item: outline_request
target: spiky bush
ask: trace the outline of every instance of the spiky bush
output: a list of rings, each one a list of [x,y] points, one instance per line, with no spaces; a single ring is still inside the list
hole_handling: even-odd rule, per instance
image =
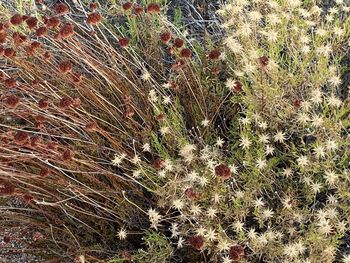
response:
[[[24,16],[5,5],[0,29],[1,55],[0,175],[1,193],[11,199],[23,200],[20,207],[8,206],[2,224],[11,225],[17,223],[41,230],[40,238],[35,238],[34,247],[39,248],[42,258],[81,262],[105,260],[109,262],[202,262],[349,262],[350,258],[342,249],[349,230],[350,200],[349,190],[350,114],[348,88],[342,85],[342,77],[348,69],[341,61],[347,51],[350,32],[349,8],[342,0],[325,12],[313,1],[285,0],[281,1],[235,0],[223,5],[219,11],[224,35],[219,41],[209,34],[194,40],[181,25],[176,25],[165,16],[165,2],[137,4],[126,2],[119,6],[111,3],[69,6],[63,3],[43,10],[38,3],[35,14]]]

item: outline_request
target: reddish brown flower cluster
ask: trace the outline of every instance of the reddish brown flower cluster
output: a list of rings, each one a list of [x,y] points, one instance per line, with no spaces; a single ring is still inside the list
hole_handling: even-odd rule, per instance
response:
[[[68,13],[69,11],[69,7],[64,3],[59,3],[55,6],[55,10],[58,15],[63,15]]]
[[[0,194],[5,195],[13,195],[15,193],[15,189],[16,190],[14,185],[9,182],[4,182],[0,184]]]
[[[186,48],[185,48],[181,50],[180,53],[180,57],[185,58],[191,58],[192,56],[192,51],[190,49]]]
[[[148,5],[147,8],[147,12],[150,13],[159,14],[160,12],[160,5],[155,3],[152,3]]]
[[[294,106],[297,108],[300,108],[301,106],[301,100],[300,99],[296,99],[294,102]]]
[[[171,33],[167,31],[162,33],[161,32],[160,37],[161,41],[165,44],[169,44],[168,43],[171,39]]]
[[[98,127],[97,126],[96,122],[92,121],[88,123],[87,123],[84,128],[87,132],[92,132],[96,131]]]
[[[173,71],[174,70],[178,70],[182,69],[185,64],[185,61],[182,59],[177,60],[172,66]]]
[[[91,2],[89,5],[90,10],[94,11],[95,10],[98,8],[98,4],[95,2]]]
[[[198,192],[194,191],[194,190],[191,186],[189,189],[188,187],[185,191],[185,195],[188,196],[186,197],[192,200],[196,200],[200,198],[201,194]]]
[[[263,56],[259,58],[258,59],[259,63],[262,68],[266,68],[269,62],[269,60],[267,56]]]
[[[216,60],[220,58],[221,54],[222,53],[218,50],[216,49],[214,49],[210,51],[208,57],[208,58],[212,60]]]
[[[94,25],[100,23],[102,20],[102,16],[97,12],[92,12],[94,13],[90,13],[87,18],[86,22],[90,25]]]
[[[48,31],[47,27],[46,26],[43,26],[39,27],[36,31],[37,38],[38,37],[42,37],[47,35]]]
[[[232,88],[234,92],[241,92],[242,90],[243,85],[238,81],[235,81]]]
[[[48,28],[53,29],[54,29],[60,25],[60,19],[57,17],[52,17],[48,19],[47,20],[46,24]]]
[[[15,87],[17,83],[16,79],[15,79],[11,77],[9,78],[7,78],[4,82],[5,86],[8,88],[13,88]]]
[[[124,2],[126,3],[122,4],[122,7],[124,11],[127,11],[131,9],[133,5],[131,2]]]
[[[38,103],[38,107],[42,109],[47,109],[49,106],[48,100],[46,99],[40,99]]]
[[[119,41],[119,45],[123,48],[129,47],[128,46],[130,42],[130,39],[126,38],[120,38]]]
[[[184,42],[185,41],[180,38],[175,38],[174,41],[173,45],[177,48],[179,48],[183,47],[184,43]]]
[[[50,52],[46,51],[43,55],[43,59],[46,61],[48,61],[52,58],[52,54]]]
[[[70,23],[67,23],[63,25],[59,31],[59,36],[64,39],[67,38],[68,38],[74,35],[74,25]]]
[[[8,47],[10,48],[6,48],[5,47],[4,52],[5,57],[10,58],[12,58],[16,56],[16,51],[12,48]]]
[[[34,136],[30,138],[30,145],[35,148],[35,147],[39,146],[40,143],[41,145],[42,141],[42,137],[38,136]]]
[[[215,167],[215,175],[223,179],[224,180],[229,179],[231,176],[231,171],[229,167],[225,164],[220,164]]]
[[[135,113],[135,111],[131,105],[127,104],[126,106],[125,104],[125,109],[123,113],[123,116],[127,118],[131,118]]]
[[[136,15],[139,15],[143,13],[144,12],[144,8],[140,5],[135,5],[134,7],[134,11]]]
[[[22,44],[22,43],[26,41],[27,37],[24,35],[18,32],[15,32],[12,34],[12,38],[15,45],[18,46]]]
[[[62,160],[66,162],[68,162],[72,161],[74,156],[74,152],[73,152],[69,149],[65,150],[62,154]]]
[[[192,247],[198,250],[201,250],[203,248],[204,244],[204,238],[201,236],[193,236],[189,237],[188,241]]]
[[[232,246],[229,251],[229,255],[230,259],[234,261],[237,261],[241,260],[241,256],[242,258],[245,254],[244,248],[240,245],[234,245],[236,246]]]
[[[45,177],[49,176],[51,172],[50,171],[48,168],[44,167],[42,168],[41,169],[39,175],[43,177]]]
[[[73,99],[67,96],[63,96],[60,100],[58,104],[58,107],[62,109],[66,109],[72,106],[73,106]]]
[[[27,25],[29,29],[33,29],[37,26],[38,22],[37,18],[35,17],[28,17],[25,21],[25,22]]]
[[[2,44],[6,42],[6,39],[8,34],[4,31],[0,31],[0,44]],[[3,47],[1,46],[0,46],[1,48]]]
[[[13,25],[18,25],[22,24],[23,20],[23,16],[19,14],[17,14],[13,15],[10,19],[10,23]]]
[[[72,71],[73,67],[73,64],[68,60],[67,60],[60,62],[60,63],[58,67],[59,71],[64,74],[66,74]]]
[[[158,170],[159,170],[165,167],[165,162],[164,160],[160,158],[156,158],[153,163],[153,167]]]
[[[14,142],[20,145],[23,145],[28,143],[29,141],[29,136],[27,132],[23,131],[19,131],[15,134],[14,138]]]
[[[8,96],[5,100],[6,105],[10,108],[16,108],[20,102],[20,100],[16,95],[12,94],[13,95]]]

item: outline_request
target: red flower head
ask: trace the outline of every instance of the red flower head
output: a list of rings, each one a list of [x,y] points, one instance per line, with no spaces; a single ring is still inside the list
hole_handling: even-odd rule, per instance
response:
[[[240,245],[234,245],[236,246],[232,246],[229,251],[229,256],[233,261],[237,261],[240,260],[241,256],[244,256],[245,255],[244,248]]]
[[[72,36],[73,34],[74,36],[74,25],[70,23],[67,23],[63,25],[59,32],[59,36],[63,38],[68,38]]]
[[[184,40],[183,40],[180,38],[175,38],[174,41],[174,46],[177,48],[181,48],[184,44]]]
[[[63,15],[68,13],[69,11],[69,7],[64,3],[59,3],[55,6],[55,10],[58,15]]]
[[[87,18],[87,20],[86,20],[89,25],[92,25],[100,23],[102,21],[102,17],[101,16],[98,12],[93,12],[95,13],[90,13]]]
[[[19,131],[15,134],[14,139],[14,140],[17,144],[22,145],[26,144],[29,140],[29,136],[27,132],[23,131]]]
[[[163,32],[160,36],[161,41],[165,44],[168,44],[169,40],[170,42],[171,37],[171,33],[167,31],[165,32]]]
[[[29,29],[34,29],[37,25],[38,21],[36,17],[30,17],[24,21],[26,22],[26,23]]]
[[[40,99],[38,103],[38,107],[42,109],[47,109],[49,106],[48,100],[46,99]]]
[[[0,31],[0,44],[2,44],[6,42],[6,39],[8,34],[4,31]]]
[[[191,246],[196,249],[199,250],[201,250],[203,248],[204,244],[204,238],[201,236],[190,236],[188,240]]]
[[[43,27],[39,27],[36,31],[37,38],[38,37],[42,37],[47,35],[48,31],[46,26],[41,26]]]
[[[267,56],[263,56],[258,59],[259,63],[262,68],[266,68],[269,62],[269,58]]]
[[[155,159],[153,163],[153,167],[158,170],[159,170],[165,167],[165,161],[163,159],[159,158]]]
[[[30,143],[32,147],[37,147],[41,142],[42,144],[42,138],[39,136],[34,136],[30,138]]]
[[[155,3],[152,3],[148,5],[147,8],[147,12],[150,13],[159,14],[160,12],[160,5]]]
[[[48,19],[46,24],[48,28],[53,29],[59,26],[60,24],[60,19],[57,17],[52,17]]]
[[[126,105],[123,115],[125,116],[123,117],[130,118],[135,114],[135,110],[129,105]]]
[[[10,19],[10,23],[13,25],[18,25],[22,24],[23,20],[23,16],[19,14],[17,14],[13,15]]]
[[[43,59],[46,61],[48,61],[52,58],[52,54],[50,52],[46,51],[43,55]]]
[[[294,106],[297,108],[300,108],[301,106],[301,100],[300,99],[296,99],[294,102]]]
[[[68,60],[64,60],[66,61],[62,61],[59,65],[58,68],[61,73],[66,74],[72,71],[73,67],[72,63]]]
[[[9,182],[4,182],[4,184],[3,182],[1,186],[0,184],[0,193],[4,195],[13,195],[15,193],[15,189],[16,190],[14,185]]]
[[[192,51],[190,49],[186,48],[185,48],[181,50],[180,55],[182,58],[191,58],[192,56]]]
[[[120,38],[119,41],[120,46],[123,48],[125,48],[129,45],[130,41],[128,38]]]
[[[220,164],[215,167],[215,175],[223,179],[224,180],[225,180],[231,177],[231,172],[230,168],[226,165],[224,164]]]
[[[232,88],[233,90],[233,91],[237,92],[241,92],[242,90],[243,85],[238,81],[235,81]]]
[[[81,83],[83,79],[83,75],[81,73],[77,72],[75,72],[74,74],[73,72],[72,79],[75,84],[79,84]]]
[[[132,8],[133,4],[130,2],[125,2],[122,6],[123,10],[126,11],[130,10]]]
[[[13,88],[15,87],[17,83],[16,79],[15,79],[11,77],[11,78],[6,79],[4,83],[7,88]]]
[[[11,95],[7,97],[5,101],[5,102],[9,108],[16,108],[20,102],[20,99],[15,95]]]
[[[71,150],[68,149],[66,150],[62,153],[62,159],[63,161],[67,161],[68,162],[73,160],[74,154]]]
[[[12,48],[6,48],[4,51],[4,55],[9,58],[13,58],[16,54],[16,51]]]
[[[36,49],[41,47],[41,43],[37,41],[33,41],[30,45],[31,48],[35,50]]]
[[[50,174],[50,170],[48,168],[44,167],[42,168],[41,168],[40,172],[40,176],[45,177],[49,176]]]
[[[73,101],[70,97],[66,96],[64,96],[64,98],[63,96],[59,102],[58,107],[60,107],[62,109],[66,109],[72,106],[73,105]]]
[[[22,44],[22,43],[26,41],[27,37],[26,39],[26,36],[20,33],[16,32],[14,32],[12,36],[14,42],[16,46],[18,46]]]
[[[208,57],[210,58],[208,59],[215,60],[219,59],[219,58],[221,54],[221,52],[219,50],[215,49],[210,51]]]
[[[139,5],[135,5],[134,7],[134,11],[136,15],[139,15],[143,13],[144,12],[144,8],[143,7]]]
[[[177,60],[179,61],[175,61],[177,62],[173,64],[172,67],[173,70],[178,70],[182,69],[185,64],[185,61],[182,59]]]
[[[200,193],[194,191],[192,187],[189,187],[191,188],[187,188],[185,191],[185,194],[189,199],[194,200],[198,199],[200,197]]]
[[[90,10],[94,11],[95,10],[98,8],[98,4],[94,2],[90,3],[89,6]]]

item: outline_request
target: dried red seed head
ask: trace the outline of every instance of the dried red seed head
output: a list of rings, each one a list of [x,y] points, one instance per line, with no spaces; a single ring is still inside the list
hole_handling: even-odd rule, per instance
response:
[[[29,136],[27,132],[23,131],[19,131],[15,134],[14,139],[15,143],[22,145],[27,143],[29,139]]]
[[[60,107],[62,109],[66,109],[72,106],[73,105],[73,101],[70,97],[66,96],[64,96],[64,98],[63,96],[59,102],[58,107]]]
[[[198,199],[200,197],[200,193],[194,191],[192,187],[189,187],[191,188],[187,188],[185,191],[185,194],[189,199],[194,200]]]
[[[102,17],[101,16],[98,12],[93,12],[95,13],[90,13],[87,18],[86,22],[90,25],[94,25],[100,23],[102,21]]]
[[[178,70],[182,69],[185,64],[185,61],[182,59],[177,60],[172,66],[173,71],[174,70]]]
[[[24,35],[20,33],[16,32],[14,32],[12,36],[14,42],[16,46],[18,46],[22,44],[22,43],[26,41],[27,37]]]
[[[159,170],[165,167],[165,162],[164,160],[160,158],[156,158],[153,163],[153,167],[158,170]]]
[[[65,150],[62,154],[62,159],[63,161],[67,161],[68,162],[73,160],[74,154],[70,149]]]
[[[49,142],[48,141],[47,148],[50,150],[57,151],[58,149],[58,143],[53,141]]]
[[[68,13],[69,11],[69,7],[64,3],[59,3],[55,6],[55,10],[58,15],[63,15]]]
[[[10,58],[11,58],[15,57],[16,53],[16,51],[12,48],[6,48],[5,50],[4,48],[4,53],[5,57]]]
[[[152,3],[148,5],[147,8],[147,12],[150,13],[159,14],[160,12],[160,5],[155,3]]]
[[[98,8],[98,4],[95,2],[93,2],[89,4],[89,6],[90,10],[94,11],[95,10]]]
[[[15,190],[15,186],[11,183],[9,182],[5,182],[1,185],[0,186],[0,193],[4,195],[12,195],[14,194],[16,189]]]
[[[9,78],[7,78],[4,82],[5,86],[8,88],[13,88],[15,87],[17,83],[16,79],[15,79],[11,77]]]
[[[236,246],[232,246],[229,251],[229,256],[233,261],[237,261],[240,260],[241,256],[244,256],[245,255],[244,248],[240,245],[234,245]]]
[[[5,101],[6,105],[10,108],[16,108],[20,102],[20,100],[17,96],[13,94],[13,95],[8,96]]]
[[[2,44],[6,42],[6,39],[8,35],[7,32],[3,31],[2,33],[0,30],[0,44]]]
[[[181,48],[184,44],[184,40],[183,40],[180,38],[175,38],[174,41],[173,45],[177,48]]]
[[[47,35],[48,31],[46,26],[41,26],[43,27],[39,27],[36,31],[37,38],[38,37],[42,37]]]
[[[68,38],[74,35],[74,25],[70,23],[67,23],[63,25],[59,32],[60,37],[63,38]]]
[[[97,130],[97,126],[96,122],[92,121],[92,122],[87,123],[84,128],[87,132],[93,132]]]
[[[46,99],[40,99],[38,103],[38,107],[42,109],[47,109],[49,106],[48,100]]]
[[[50,171],[48,168],[44,167],[42,169],[41,167],[40,174],[39,175],[43,177],[45,177],[49,176],[51,172]]]
[[[49,61],[52,57],[52,54],[50,52],[46,51],[43,55],[43,57],[45,61]]]
[[[238,81],[235,81],[232,88],[234,92],[241,92],[242,90],[243,85]]]
[[[17,14],[13,15],[10,19],[10,23],[13,25],[18,25],[22,24],[23,20],[23,16],[19,14]]]
[[[212,49],[209,53],[208,58],[212,60],[216,60],[220,58],[221,54],[221,52],[219,50],[215,49],[213,51]]]
[[[30,138],[30,143],[32,147],[36,147],[42,142],[42,138],[39,136],[34,136]]]
[[[74,74],[73,72],[72,79],[75,84],[80,84],[82,82],[83,78],[82,74],[78,72],[75,72]]]
[[[267,56],[263,56],[258,59],[258,60],[261,67],[264,68],[268,65],[269,61],[269,60]]]
[[[134,7],[134,11],[136,15],[139,15],[143,13],[144,12],[144,8],[140,5],[135,5]]]
[[[9,235],[5,235],[3,238],[3,242],[5,243],[9,243],[11,241],[11,237]]]
[[[294,102],[294,106],[297,108],[300,108],[301,106],[301,100],[300,99],[296,99]]]
[[[29,29],[34,29],[37,25],[38,21],[36,17],[30,17],[24,21],[26,22],[26,23]]]
[[[48,19],[46,24],[48,28],[53,29],[54,29],[60,25],[60,19],[57,17],[52,17]]]
[[[34,198],[32,198],[34,197],[28,194],[24,194],[22,197],[22,198],[24,201],[24,202],[28,204],[32,202]]]
[[[125,2],[122,6],[123,10],[126,11],[130,10],[132,8],[133,4],[130,2]]]
[[[72,101],[72,106],[76,108],[81,106],[81,100],[78,98],[74,98]]]
[[[34,232],[32,236],[32,240],[35,241],[40,240],[44,238],[44,236],[41,232],[35,231],[37,232]]]
[[[123,48],[129,47],[128,46],[130,42],[130,39],[126,38],[120,38],[119,41],[120,46]]]
[[[60,72],[61,73],[66,74],[72,71],[73,67],[73,64],[68,60],[67,60],[60,62],[59,66],[58,67],[58,68]]]
[[[203,248],[204,244],[204,238],[201,236],[190,236],[188,240],[191,246],[196,249],[199,250],[201,250]]]
[[[123,116],[127,118],[131,118],[135,113],[134,109],[129,105],[126,105],[125,110],[123,114]]]
[[[34,49],[34,50],[38,48],[40,48],[41,44],[41,43],[37,41],[33,41],[30,45],[30,47]]]
[[[231,172],[230,168],[226,165],[224,164],[220,164],[215,167],[215,175],[223,179],[224,180],[225,180],[231,177]]]
[[[192,51],[190,49],[186,48],[185,48],[181,50],[180,53],[180,57],[185,58],[191,58],[192,56]]]
[[[171,37],[171,33],[167,31],[165,32],[163,32],[160,36],[161,41],[165,44],[168,44],[169,40],[170,42]]]

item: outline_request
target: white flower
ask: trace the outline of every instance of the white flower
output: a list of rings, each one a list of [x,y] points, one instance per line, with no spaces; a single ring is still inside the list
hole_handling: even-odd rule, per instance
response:
[[[224,140],[223,139],[219,137],[216,142],[216,146],[221,147],[223,146],[224,142]]]
[[[264,206],[266,204],[264,203],[262,198],[259,198],[254,201],[253,202],[255,207],[259,208]]]
[[[234,164],[230,164],[232,165],[229,165],[230,170],[232,173],[233,174],[237,174],[238,169],[236,165]]]
[[[274,152],[275,148],[269,145],[266,145],[265,150],[265,154],[268,155],[272,155]]]
[[[172,205],[175,209],[182,210],[185,205],[184,201],[180,199],[175,199],[172,204]]]
[[[218,240],[218,242],[217,247],[220,252],[226,251],[229,250],[230,246],[231,246],[231,242],[230,242],[225,239],[222,239]]]
[[[283,131],[278,131],[274,136],[274,141],[277,142],[283,143],[286,139],[285,133],[281,132]]]
[[[236,39],[231,36],[227,38],[226,38],[224,42],[224,43],[233,53],[238,54],[242,52],[243,48],[243,47]]]
[[[306,249],[305,245],[300,241],[296,243],[292,243],[284,246],[286,247],[283,248],[283,252],[287,257],[292,258],[297,258],[299,255],[304,253]]]
[[[288,168],[284,168],[283,173],[282,171],[283,176],[288,177],[290,177],[293,173],[292,169]]]
[[[166,126],[164,126],[160,128],[160,132],[162,136],[163,134],[163,136],[169,133],[170,132],[170,128]]]
[[[151,227],[155,228],[156,230],[158,225],[162,217],[157,211],[151,208],[150,208],[147,213],[148,213],[148,216],[151,223]]]
[[[215,208],[210,207],[210,209],[209,207],[207,211],[207,215],[210,219],[214,219],[212,218],[216,217],[217,211]]]
[[[329,97],[328,100],[328,104],[333,107],[337,107],[336,108],[340,107],[342,103],[341,99],[338,98],[333,95]]]
[[[240,118],[239,120],[243,125],[247,125],[251,123],[251,120],[247,117],[243,118]]]
[[[225,256],[224,258],[223,256],[221,263],[232,263],[232,261],[229,256]]]
[[[260,136],[259,134],[259,141],[265,144],[269,143],[269,136],[265,134],[261,134]]]
[[[198,181],[199,185],[203,187],[204,186],[208,184],[208,179],[206,177],[202,176],[198,178]]]
[[[208,119],[204,119],[201,123],[202,126],[204,127],[208,127],[209,126],[209,122],[210,122]]]
[[[332,231],[332,226],[330,224],[329,220],[320,220],[317,224],[319,232],[324,235],[329,235]]]
[[[248,14],[251,20],[256,22],[260,20],[262,18],[262,14],[260,12],[256,11],[252,11]]]
[[[201,209],[199,205],[193,204],[190,208],[190,210],[189,210],[192,215],[196,216],[200,214],[202,210]]]
[[[177,248],[179,248],[179,249],[183,247],[185,240],[183,239],[185,238],[179,237],[178,241]]]
[[[326,171],[324,177],[328,185],[329,184],[330,186],[334,186],[338,179],[338,175],[333,171]]]
[[[334,87],[336,87],[340,85],[342,81],[341,82],[341,77],[339,76],[332,76],[332,77],[328,79],[328,82]]]
[[[265,209],[262,211],[262,217],[265,221],[266,220],[272,217],[274,214],[273,210],[269,208]]]
[[[332,151],[336,150],[338,146],[337,145],[336,141],[329,139],[328,139],[326,143],[326,146],[327,150]]]
[[[264,130],[266,130],[268,126],[267,122],[266,121],[262,121],[258,123],[258,127]]]
[[[286,209],[291,209],[292,207],[292,199],[289,197],[284,197],[286,198],[282,199],[283,208]]]
[[[322,187],[322,184],[320,183],[312,183],[311,186],[311,188],[314,193],[315,194],[319,193]]]
[[[168,104],[172,101],[171,100],[170,96],[164,96],[163,99],[163,104],[167,105]]]
[[[207,232],[205,236],[209,241],[215,241],[216,239],[216,233],[214,229],[210,228],[207,230]]]
[[[125,158],[126,156],[127,155],[123,153],[119,155],[117,154],[115,154],[113,161],[112,159],[112,164],[116,166],[120,166],[120,165]]]
[[[135,164],[139,164],[141,161],[140,157],[137,155],[135,155],[131,160],[132,163]]]
[[[310,119],[308,115],[306,113],[302,112],[298,114],[297,121],[301,123],[302,124],[307,124],[308,121],[310,121]]]
[[[150,144],[149,143],[145,143],[142,147],[142,151],[145,152],[150,152]]]
[[[197,150],[196,149],[196,145],[192,144],[187,144],[181,148],[180,151],[180,155],[185,158],[188,158],[193,156],[193,151]]]
[[[247,137],[242,136],[241,140],[240,141],[240,146],[244,149],[246,149],[250,147],[252,143],[250,139]]]
[[[176,237],[180,234],[179,231],[178,224],[176,223],[172,223],[170,228],[170,232],[172,233],[171,237],[174,238],[172,237]]]
[[[315,115],[314,117],[313,115],[312,121],[312,125],[315,127],[321,127],[323,125],[324,121],[322,117],[320,116]]]
[[[319,159],[325,157],[325,148],[321,145],[319,145],[315,147],[313,151],[314,151],[315,156]]]
[[[123,228],[122,228],[118,231],[117,235],[120,240],[125,240],[127,236],[127,231]]]
[[[135,170],[134,172],[133,170],[132,176],[135,178],[140,178],[141,174],[141,171],[137,170]]]
[[[151,74],[147,71],[145,70],[141,76],[141,79],[145,81],[152,79],[151,78]]]
[[[196,234],[200,236],[205,236],[205,234],[207,231],[204,227],[200,226],[199,228],[195,230]]]
[[[308,160],[307,156],[300,156],[297,160],[298,165],[303,168],[309,164],[309,160]]]
[[[342,259],[342,263],[350,263],[350,254],[346,255],[344,255]]]
[[[260,159],[257,159],[256,163],[256,167],[260,170],[264,169],[266,167],[267,163],[268,162],[264,159],[258,158]]]

